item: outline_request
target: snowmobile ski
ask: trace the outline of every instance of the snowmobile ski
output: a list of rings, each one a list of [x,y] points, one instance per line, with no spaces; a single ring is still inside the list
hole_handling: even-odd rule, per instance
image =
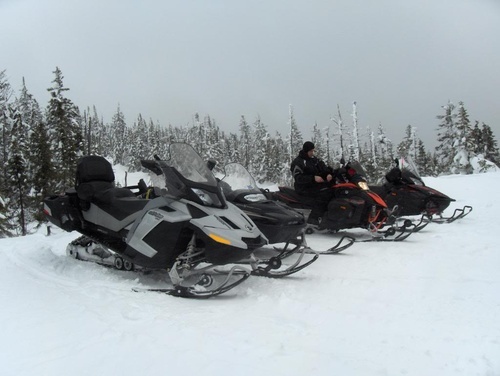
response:
[[[162,293],[173,296],[186,298],[205,299],[222,294],[232,289],[246,280],[251,274],[245,269],[235,266],[228,272],[215,271],[219,274],[226,274],[224,281],[215,288],[209,290],[205,289],[212,284],[214,279],[213,275],[209,274],[201,274],[200,278],[197,283],[191,286],[186,286],[178,285],[171,288],[142,288],[138,287],[132,288],[132,291],[137,292],[153,292]],[[232,282],[229,280],[234,276],[239,276],[239,278]]]
[[[260,276],[272,278],[281,278],[295,273],[305,268],[310,265],[318,259],[319,254],[306,246],[304,241],[302,244],[298,244],[293,249],[288,249],[288,242],[283,249],[261,250],[263,255],[268,257],[270,252],[278,252],[276,255],[269,258],[259,258],[259,250],[253,253],[249,259],[241,262],[241,263],[250,265],[252,269],[251,274],[255,276]],[[292,256],[297,256],[296,260],[291,263],[291,265],[285,265],[283,262],[284,259],[290,260]],[[312,258],[302,263],[303,259],[306,254],[308,255],[313,254]]]
[[[335,245],[331,247],[326,250],[321,251],[313,250],[309,248],[306,252],[314,252],[319,254],[320,255],[328,255],[337,254],[348,248],[353,245],[356,241],[356,240],[353,236],[347,235],[343,235],[340,239]]]
[[[442,224],[445,223],[451,223],[466,216],[473,210],[472,206],[467,205],[462,208],[458,208],[454,210],[453,214],[449,217],[445,217],[441,215],[437,218],[432,217],[434,216],[427,217],[429,222],[434,223]]]

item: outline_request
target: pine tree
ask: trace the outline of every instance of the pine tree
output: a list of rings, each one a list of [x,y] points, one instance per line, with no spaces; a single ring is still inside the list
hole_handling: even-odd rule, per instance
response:
[[[4,71],[0,71],[0,162],[1,166],[0,173],[0,238],[4,237],[11,236],[13,228],[9,220],[9,201],[6,195],[9,191],[8,186],[9,185],[8,181],[7,163],[9,154],[9,150],[11,142],[11,130],[12,122],[10,118],[10,113],[9,109],[12,90],[5,73],[5,69]]]
[[[420,140],[417,136],[417,129],[409,124],[406,129],[406,133],[405,136],[399,145],[398,144],[397,151],[398,155],[406,158],[410,158],[415,164],[415,167],[419,168],[417,160],[418,148]]]
[[[241,164],[250,171],[251,169],[250,165],[251,163],[251,152],[252,146],[251,144],[252,140],[251,127],[247,122],[243,114],[240,119],[239,127],[240,133],[239,153],[242,159]]]
[[[74,105],[70,99],[64,97],[64,93],[70,89],[64,87],[62,72],[56,67],[53,87],[46,89],[51,93],[51,98],[48,105],[46,113],[46,118],[47,124],[51,132],[51,138],[54,156],[55,169],[58,181],[58,189],[62,190],[66,187],[73,186],[75,175],[77,159],[82,155],[83,147],[83,138],[80,125],[80,117],[78,108]]]
[[[293,111],[293,107],[290,103],[289,108],[289,121],[288,123],[290,132],[287,138],[288,143],[289,147],[288,146],[289,165],[296,155],[302,148],[304,142],[303,137],[297,125],[294,115]]]
[[[6,201],[5,201],[1,195],[0,196],[0,238],[3,238],[12,236],[12,226],[9,221],[8,218],[8,209]]]
[[[27,211],[29,221],[36,220],[40,223],[45,220],[42,209],[43,198],[48,194],[50,184],[53,183],[53,171],[51,157],[50,144],[46,127],[43,121],[43,116],[38,103],[34,97],[28,91],[24,78],[23,79],[20,97],[15,101],[22,120],[22,133],[26,132],[26,139],[29,149],[24,151],[24,158],[26,162],[27,177],[30,188],[29,207]]]
[[[14,123],[12,127],[12,133],[9,157],[7,164],[7,168],[10,186],[10,202],[14,217],[19,226],[19,230],[22,236],[27,235],[28,205],[28,197],[30,186],[28,176],[28,161],[27,156],[29,152],[26,138],[27,136],[27,129],[23,123],[21,114],[16,108],[13,115]]]
[[[393,147],[392,141],[386,136],[385,131],[381,123],[379,123],[377,135],[376,139],[376,143],[378,152],[378,171],[380,176],[383,176],[391,167],[393,163],[394,158]]]
[[[369,135],[369,142],[365,149],[367,151],[361,154],[365,157],[363,158],[362,164],[364,168],[367,175],[368,180],[371,181],[376,182],[379,175],[378,166],[377,160],[378,162],[376,147],[375,136],[373,132],[371,131],[370,127],[366,127]]]
[[[438,160],[438,169],[439,173],[450,173],[453,167],[453,159],[456,154],[455,144],[457,131],[455,124],[456,114],[454,113],[455,105],[449,101],[448,104],[441,107],[445,110],[445,115],[438,115],[437,117],[441,122],[438,127],[438,145],[436,148],[436,156]]]
[[[432,158],[430,154],[426,150],[423,141],[419,139],[417,143],[416,154],[414,160],[415,163],[418,168],[419,174],[422,176],[433,176],[434,167],[432,163]]]
[[[139,171],[141,168],[141,164],[140,159],[146,159],[151,157],[148,142],[148,129],[147,124],[141,114],[139,114],[137,120],[134,124],[132,129],[130,138],[131,142],[129,145],[130,149],[129,154],[130,154],[129,165],[129,169],[132,171]]]
[[[43,121],[39,121],[33,128],[30,139],[32,184],[34,197],[35,213],[35,219],[39,222],[45,221],[42,209],[42,203],[44,198],[54,189],[55,175],[53,163],[52,163],[49,132],[46,125]]]
[[[0,72],[0,148],[0,162],[1,166],[0,173],[0,195],[6,190],[8,153],[10,144],[10,135],[12,120],[11,122],[9,107],[12,94],[12,89],[8,81],[4,70]]]
[[[454,143],[455,154],[453,158],[452,172],[456,173],[458,172],[471,174],[473,171],[470,161],[474,154],[473,152],[474,148],[472,141],[472,129],[467,111],[464,106],[463,102],[459,102],[457,118],[455,123],[456,135]]]
[[[251,173],[258,182],[262,182],[266,180],[266,171],[269,167],[270,163],[269,152],[269,138],[270,138],[265,125],[261,120],[260,116],[257,117],[253,124],[253,148],[251,157],[252,163],[252,169]]]
[[[482,125],[482,132],[481,130],[482,138],[482,142],[484,157],[488,160],[494,163],[498,166],[500,166],[500,152],[498,147],[497,142],[491,129],[489,125],[488,125],[483,122]]]
[[[312,129],[312,134],[311,141],[314,143],[315,147],[315,155],[322,160],[327,161],[328,159],[328,154],[327,145],[325,145],[324,139],[322,132],[317,123],[318,122],[315,122]]]
[[[479,121],[476,120],[474,125],[472,128],[470,137],[471,141],[474,146],[473,151],[476,155],[485,153],[484,152],[483,141],[482,132],[480,128],[479,127]]]

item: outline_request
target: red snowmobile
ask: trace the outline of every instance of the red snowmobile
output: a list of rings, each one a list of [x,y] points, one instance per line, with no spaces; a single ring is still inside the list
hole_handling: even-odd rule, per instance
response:
[[[371,240],[385,240],[398,241],[403,240],[411,234],[412,221],[405,221],[402,227],[394,227],[394,218],[385,201],[377,194],[369,189],[362,166],[356,161],[346,163],[341,159],[342,167],[337,175],[337,181],[332,185],[333,197],[328,203],[327,210],[321,218],[319,226],[309,226],[306,232],[311,233],[318,230],[329,230],[335,232],[345,229],[356,228],[364,228],[369,230],[372,236]],[[268,192],[269,197],[283,202],[292,207],[303,211],[305,215],[309,215],[316,198],[297,193],[293,188],[281,186],[277,192]]]

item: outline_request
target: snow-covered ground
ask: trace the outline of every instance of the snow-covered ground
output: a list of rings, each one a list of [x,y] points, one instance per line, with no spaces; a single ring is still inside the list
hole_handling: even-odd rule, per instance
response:
[[[79,234],[56,231],[49,237],[43,231],[30,236],[0,240],[0,354],[1,376],[110,375],[347,375],[439,375],[500,375],[500,300],[499,203],[500,172],[465,176],[458,175],[425,179],[427,184],[457,199],[451,207],[471,205],[475,208],[467,217],[451,224],[433,224],[401,243],[359,243],[338,255],[322,256],[311,266],[288,278],[276,280],[253,277],[226,294],[209,300],[190,300],[153,293],[134,293],[131,287],[158,283],[156,276],[116,270],[72,259],[65,255],[65,246]],[[308,245],[319,250],[326,249],[337,240],[337,235],[314,235],[307,236]],[[129,184],[133,184],[135,177],[129,176]]]

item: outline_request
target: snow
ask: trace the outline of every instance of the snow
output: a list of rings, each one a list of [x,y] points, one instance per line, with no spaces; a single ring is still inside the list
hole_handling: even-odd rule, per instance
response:
[[[43,231],[29,236],[0,240],[0,285],[2,333],[0,337],[1,374],[6,376],[39,375],[234,375],[416,375],[490,375],[500,375],[500,260],[498,227],[500,172],[486,174],[458,175],[424,179],[426,184],[457,199],[444,214],[450,215],[453,208],[471,204],[474,209],[467,217],[450,224],[432,224],[401,243],[357,243],[339,255],[323,255],[314,264],[294,275],[283,279],[251,278],[227,294],[208,300],[190,300],[153,293],[135,293],[130,289],[163,283],[160,276],[120,271],[72,259],[65,255],[66,244],[79,235],[55,230],[47,237]],[[308,245],[319,250],[327,249],[337,239],[337,235],[307,235]]]

